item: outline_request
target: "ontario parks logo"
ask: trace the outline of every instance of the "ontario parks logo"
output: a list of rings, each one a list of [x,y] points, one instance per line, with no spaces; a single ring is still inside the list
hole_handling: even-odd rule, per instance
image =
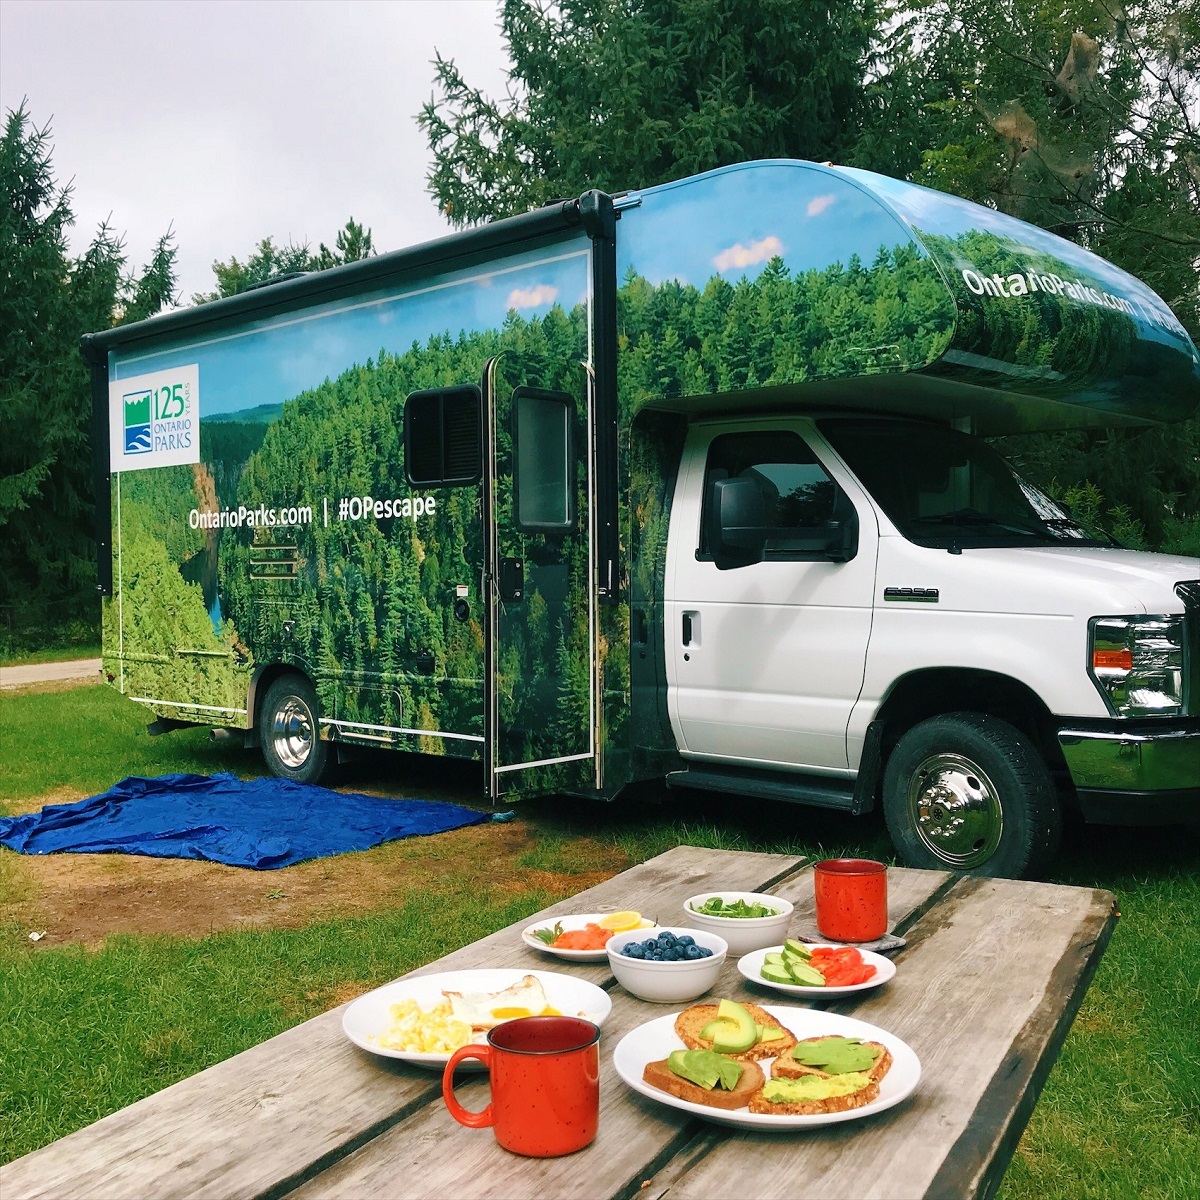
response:
[[[124,417],[124,450],[126,454],[148,454],[153,448],[151,429],[151,390],[137,391],[123,395]]]
[[[200,420],[199,365],[192,363],[109,381],[109,462],[113,471],[133,471],[199,463],[199,424]]]

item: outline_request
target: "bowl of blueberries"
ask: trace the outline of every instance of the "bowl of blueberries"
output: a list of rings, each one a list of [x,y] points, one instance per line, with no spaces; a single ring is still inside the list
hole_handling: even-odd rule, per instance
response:
[[[728,944],[722,936],[699,929],[683,927],[661,927],[654,930],[630,930],[610,937],[606,948],[611,969],[616,979],[625,989],[641,999],[658,1003],[675,1003],[694,999],[709,991],[715,985],[728,952]]]

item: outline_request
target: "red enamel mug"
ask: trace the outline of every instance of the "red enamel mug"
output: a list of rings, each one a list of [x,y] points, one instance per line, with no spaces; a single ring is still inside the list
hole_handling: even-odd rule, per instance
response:
[[[819,862],[813,865],[816,925],[820,936],[836,942],[868,942],[880,938],[887,932],[888,922],[886,864],[877,861],[858,859],[833,859]]]
[[[599,1112],[599,1028],[588,1020],[564,1016],[529,1016],[507,1021],[488,1032],[486,1045],[470,1044],[455,1051],[445,1067],[442,1087],[444,1100],[453,1119],[470,1128],[492,1127],[496,1141],[507,1150],[529,1157],[554,1157],[572,1153],[590,1144],[596,1136]],[[492,1101],[478,1113],[463,1108],[453,1094],[454,1072],[458,1064],[467,1059],[477,1059],[487,1066]]]

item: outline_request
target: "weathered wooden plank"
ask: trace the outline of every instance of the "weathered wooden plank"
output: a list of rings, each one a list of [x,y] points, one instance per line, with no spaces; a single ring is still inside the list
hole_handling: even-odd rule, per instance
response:
[[[1105,892],[1007,880],[962,879],[912,927],[896,979],[852,1006],[835,1007],[890,1030],[914,1048],[922,1062],[923,1078],[915,1094],[895,1110],[876,1117],[783,1137],[713,1131],[657,1175],[642,1195],[682,1200],[716,1197],[879,1197],[963,1196],[985,1194],[1000,1177],[1113,925],[1112,896]]]
[[[602,1081],[600,1130],[595,1144],[576,1155],[554,1160],[525,1160],[498,1149],[490,1132],[467,1130],[457,1125],[438,1101],[422,1108],[293,1193],[289,1200],[321,1200],[348,1196],[417,1197],[605,1196],[627,1194],[710,1127],[675,1110],[643,1100],[624,1085],[611,1068],[611,1051],[626,1032],[677,1007],[650,1005],[631,996],[618,986],[612,990],[613,1008],[601,1040]],[[902,924],[951,882],[950,876],[932,872],[896,871],[889,890],[890,922]],[[797,904],[796,926],[811,919],[812,875],[808,869],[792,874],[768,890]],[[783,997],[748,986],[732,961],[727,963],[713,992],[696,1003],[725,996],[778,1003]],[[488,1092],[482,1080],[459,1085],[459,1099],[470,1108],[481,1109]]]
[[[30,1197],[253,1197],[277,1194],[323,1168],[439,1094],[437,1076],[362,1053],[345,1040],[341,1030],[342,1009],[332,1010],[0,1169],[0,1193],[8,1200]],[[752,890],[784,878],[800,865],[793,857],[678,847],[544,911],[542,915],[641,907],[666,919],[689,894],[716,886]],[[522,922],[427,965],[418,973],[483,966],[548,967],[557,962],[524,946],[518,935]],[[614,986],[606,965],[575,967],[573,972],[606,986]]]

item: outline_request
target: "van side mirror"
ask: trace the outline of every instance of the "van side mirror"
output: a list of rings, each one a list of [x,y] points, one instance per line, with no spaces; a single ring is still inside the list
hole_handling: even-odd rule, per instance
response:
[[[827,557],[831,562],[848,562],[857,555],[859,527],[857,515],[851,506],[849,514],[829,523],[831,533],[827,548]]]
[[[708,546],[717,570],[728,570],[757,563],[763,559],[767,537],[765,502],[758,484],[753,480],[741,478],[713,480],[708,496],[706,529]]]

